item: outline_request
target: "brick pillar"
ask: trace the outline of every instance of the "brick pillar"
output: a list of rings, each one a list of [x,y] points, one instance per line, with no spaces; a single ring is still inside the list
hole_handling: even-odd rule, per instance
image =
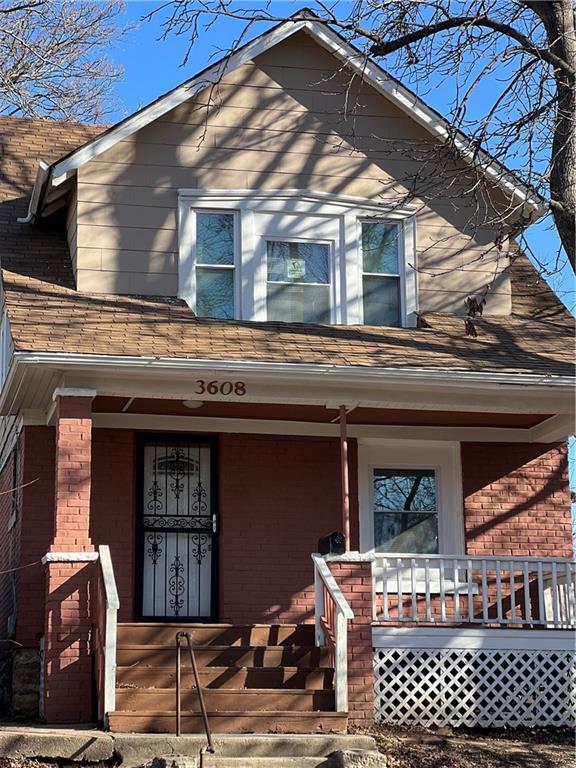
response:
[[[86,722],[92,720],[92,662],[90,652],[92,626],[90,588],[95,566],[93,561],[96,556],[89,535],[91,460],[91,396],[68,396],[56,394],[55,482],[54,537],[46,558],[46,604],[44,646],[44,690],[43,713],[47,722]]]
[[[370,562],[349,562],[328,562],[330,569],[356,617],[348,623],[348,699],[349,725],[356,728],[366,728],[374,724],[374,685],[372,633],[372,579]]]

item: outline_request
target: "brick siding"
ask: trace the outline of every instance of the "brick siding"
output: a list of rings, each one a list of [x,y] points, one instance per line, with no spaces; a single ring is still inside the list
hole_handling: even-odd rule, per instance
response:
[[[319,537],[341,528],[340,465],[339,439],[322,438],[244,435],[222,435],[220,442],[220,517],[221,521],[220,564],[221,620],[235,622],[311,622],[314,614],[313,568],[310,556],[316,549]],[[351,487],[351,519],[357,522],[356,446],[354,442],[350,447]],[[353,546],[357,546],[357,526],[353,523]]]
[[[354,618],[348,624],[348,699],[349,725],[354,728],[368,728],[374,721],[374,710],[372,628],[372,589],[371,562],[352,562],[350,563],[330,563],[330,569],[343,594],[354,614]]]
[[[78,561],[70,562],[54,561],[46,564],[46,598],[44,644],[44,714],[48,722],[86,722],[92,719],[93,704],[92,700],[93,678],[91,639],[93,627],[90,593],[96,564]],[[50,549],[54,553],[65,552],[74,553],[91,552],[94,548],[89,537],[92,443],[91,397],[58,397],[56,414],[54,536]]]
[[[478,443],[463,443],[461,447],[466,545],[468,553],[482,555],[552,556],[569,557],[572,553],[572,526],[568,477],[566,444]]]
[[[94,429],[92,441],[92,482],[90,528],[90,536],[95,545],[106,544],[110,546],[112,561],[120,600],[119,621],[132,621],[134,614],[134,562],[135,550],[134,537],[135,511],[134,507],[135,471],[135,434],[130,430]]]
[[[18,481],[16,466],[18,451],[14,450],[9,456],[0,474],[0,570],[4,571],[16,567],[19,557],[19,524],[13,525],[12,519],[15,508],[15,494],[11,492]],[[15,606],[14,595],[14,586],[15,574],[3,573],[0,577],[0,641],[8,637],[8,620],[13,614]]]
[[[25,564],[38,561],[46,554],[52,541],[54,533],[53,515],[54,496],[55,432],[54,427],[28,426],[23,429],[23,479],[21,516],[22,527],[20,563]],[[45,572],[42,565],[19,571],[18,580],[17,629],[16,640],[24,647],[38,647],[39,638],[44,633],[45,595]]]

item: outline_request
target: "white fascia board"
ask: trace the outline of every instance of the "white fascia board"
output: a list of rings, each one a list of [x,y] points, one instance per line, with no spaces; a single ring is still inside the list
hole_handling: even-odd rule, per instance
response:
[[[304,21],[287,22],[260,36],[229,57],[221,59],[213,65],[125,120],[105,134],[95,139],[53,166],[52,173],[55,178],[76,170],[80,166],[97,156],[186,101],[203,89],[219,82],[221,78],[263,53],[270,48],[280,43],[306,26]]]
[[[270,31],[263,34],[232,55],[217,62],[212,66],[122,122],[108,132],[85,145],[52,167],[53,183],[65,178],[83,164],[104,152],[192,97],[201,90],[216,83],[224,76],[300,31],[304,30],[326,49],[351,68],[361,77],[441,141],[446,141],[453,133],[449,123],[428,106],[414,94],[402,86],[381,68],[323,24],[313,20],[288,20]],[[462,132],[456,132],[454,143],[466,161],[478,167],[490,177],[496,185],[506,189],[534,211],[536,219],[546,211],[546,203],[502,165],[482,151],[475,152],[471,147],[471,142]]]
[[[446,386],[491,388],[504,386],[523,387],[537,389],[554,387],[573,389],[576,382],[575,377],[534,374],[510,373],[491,373],[429,369],[416,367],[398,368],[289,363],[260,362],[236,360],[216,360],[197,358],[179,358],[61,353],[27,352],[14,352],[14,360],[19,365],[44,365],[61,368],[108,369],[122,370],[187,372],[202,371],[236,372],[251,376],[274,378],[313,378],[324,377],[333,382],[370,382],[380,381],[388,383],[441,383]]]
[[[375,648],[389,648],[402,649],[406,648],[427,649],[442,649],[513,650],[544,650],[560,652],[574,650],[574,634],[571,630],[499,629],[456,627],[389,627],[381,623],[372,625],[372,640]]]

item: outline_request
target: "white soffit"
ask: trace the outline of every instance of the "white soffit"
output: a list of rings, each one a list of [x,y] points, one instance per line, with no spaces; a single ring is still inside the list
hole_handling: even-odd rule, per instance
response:
[[[440,140],[446,140],[453,132],[448,122],[416,96],[323,23],[309,19],[295,19],[286,21],[247,44],[229,57],[224,58],[123,121],[105,133],[76,150],[53,165],[51,171],[52,184],[56,186],[65,180],[81,166],[189,99],[201,90],[217,82],[223,77],[300,31],[305,31],[323,47],[345,63],[362,78]],[[468,162],[478,167],[499,186],[515,196],[539,215],[544,211],[544,200],[501,164],[486,153],[472,151],[470,139],[458,131],[455,137],[455,144]]]

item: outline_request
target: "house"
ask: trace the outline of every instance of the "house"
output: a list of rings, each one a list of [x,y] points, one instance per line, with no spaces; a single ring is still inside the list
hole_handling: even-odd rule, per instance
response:
[[[277,27],[122,122],[108,129],[3,117],[0,248],[2,265],[0,519],[0,630],[5,702],[17,716],[40,714],[48,723],[100,721],[114,730],[173,731],[176,633],[191,630],[212,727],[218,731],[339,731],[373,722],[470,725],[569,724],[575,721],[569,685],[576,614],[566,440],[573,428],[573,330],[570,315],[501,227],[542,212],[539,198],[487,155],[469,158],[463,137],[458,156],[445,147],[446,122],[395,80],[314,20],[295,19]],[[406,180],[420,164],[399,147],[433,148],[438,166],[406,196]],[[184,672],[182,729],[202,730],[197,695]],[[464,309],[468,298],[484,309],[473,336],[465,334]],[[481,203],[487,210],[481,225],[470,229],[470,218]],[[331,552],[317,555],[320,538]]]

